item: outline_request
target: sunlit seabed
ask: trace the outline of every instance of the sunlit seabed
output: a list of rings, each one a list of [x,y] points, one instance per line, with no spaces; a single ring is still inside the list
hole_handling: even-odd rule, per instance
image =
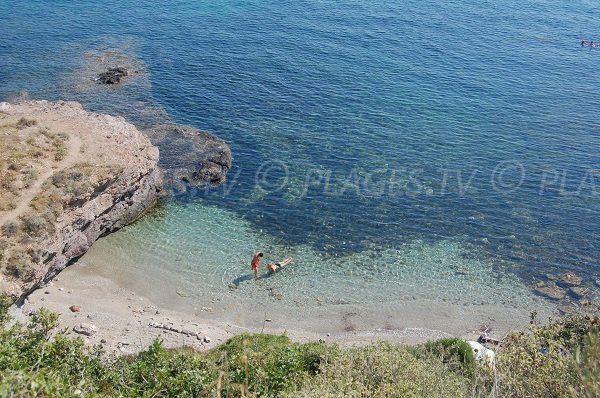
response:
[[[532,290],[514,275],[497,271],[489,261],[477,259],[460,241],[445,240],[430,244],[415,240],[396,249],[376,247],[346,256],[329,256],[306,245],[291,247],[283,244],[262,231],[255,231],[248,222],[228,210],[193,202],[184,204],[171,200],[166,206],[130,226],[99,240],[80,261],[80,265],[94,268],[96,272],[127,286],[139,289],[164,304],[181,294],[193,307],[221,296],[256,304],[308,309],[323,305],[389,303],[424,301],[444,303],[456,306],[497,306],[527,311],[553,306],[533,294]],[[265,266],[268,261],[282,259],[288,256],[294,257],[294,264],[273,276],[267,277]],[[259,249],[265,252],[260,280],[252,280],[249,261],[253,252]],[[269,295],[273,287],[283,295],[283,301],[274,301]]]

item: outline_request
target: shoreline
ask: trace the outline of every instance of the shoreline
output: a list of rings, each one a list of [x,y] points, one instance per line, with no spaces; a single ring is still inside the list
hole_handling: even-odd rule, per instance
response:
[[[130,287],[122,286],[108,278],[101,276],[91,267],[75,263],[45,287],[34,291],[19,309],[17,318],[22,320],[42,307],[59,314],[59,326],[69,330],[72,335],[81,335],[87,345],[101,344],[108,352],[123,355],[134,354],[147,348],[155,338],[162,339],[166,348],[188,346],[201,351],[210,349],[243,332],[285,335],[298,342],[323,341],[344,346],[366,344],[380,340],[396,343],[413,345],[444,337],[457,337],[474,341],[485,328],[491,328],[491,336],[502,339],[509,331],[522,330],[528,325],[529,314],[515,309],[485,307],[475,308],[463,306],[434,304],[420,301],[401,303],[383,310],[377,305],[342,305],[310,310],[311,318],[300,323],[305,313],[300,307],[296,312],[290,310],[290,306],[281,306],[279,311],[244,308],[238,304],[239,311],[226,312],[231,304],[216,300],[212,302],[197,302],[181,296],[182,305],[178,308],[163,306]],[[74,328],[86,330],[93,329],[90,335],[75,332]],[[544,319],[548,314],[541,310],[540,319]],[[78,313],[70,310],[71,306],[78,306]],[[246,313],[246,317],[239,318],[240,313]]]

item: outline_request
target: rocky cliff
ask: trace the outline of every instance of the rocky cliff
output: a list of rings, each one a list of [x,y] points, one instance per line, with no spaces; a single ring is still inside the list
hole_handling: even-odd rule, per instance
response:
[[[133,221],[156,202],[162,190],[162,173],[158,165],[159,153],[147,137],[122,118],[86,112],[79,104],[70,102],[31,101],[18,104],[0,103],[0,290],[18,300],[45,283],[70,263],[85,253],[96,239]]]

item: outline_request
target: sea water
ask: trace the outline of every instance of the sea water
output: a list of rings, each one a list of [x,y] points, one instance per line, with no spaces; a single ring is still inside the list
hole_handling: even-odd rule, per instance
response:
[[[372,305],[378,303],[430,302],[458,306],[499,305],[524,311],[564,304],[580,306],[577,296],[559,304],[544,300],[532,290],[566,272],[577,272],[594,300],[600,283],[600,118],[600,74],[596,73],[600,51],[579,46],[580,39],[595,39],[597,4],[588,0],[561,4],[549,1],[376,1],[300,2],[183,0],[164,4],[120,1],[92,2],[3,1],[0,5],[0,98],[7,99],[26,89],[31,98],[78,100],[88,109],[123,116],[142,128],[165,122],[188,124],[214,133],[230,143],[235,160],[226,183],[218,188],[177,187],[161,208],[133,225],[96,243],[82,263],[92,264],[97,272],[136,286],[161,301],[179,290],[192,304],[227,295],[240,302],[273,302],[273,287],[284,296],[273,305],[310,310],[325,305]],[[272,278],[250,281],[249,259],[257,249],[266,252],[267,261],[293,256],[295,264]],[[121,87],[104,87],[93,83],[94,73],[119,63],[139,72]]]

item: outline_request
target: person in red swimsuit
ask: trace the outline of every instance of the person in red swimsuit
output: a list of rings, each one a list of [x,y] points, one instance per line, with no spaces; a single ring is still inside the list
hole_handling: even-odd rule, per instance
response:
[[[261,252],[257,252],[254,256],[251,262],[251,267],[254,273],[255,280],[256,279],[258,278],[258,269],[260,261],[260,260],[263,256],[263,253]]]

